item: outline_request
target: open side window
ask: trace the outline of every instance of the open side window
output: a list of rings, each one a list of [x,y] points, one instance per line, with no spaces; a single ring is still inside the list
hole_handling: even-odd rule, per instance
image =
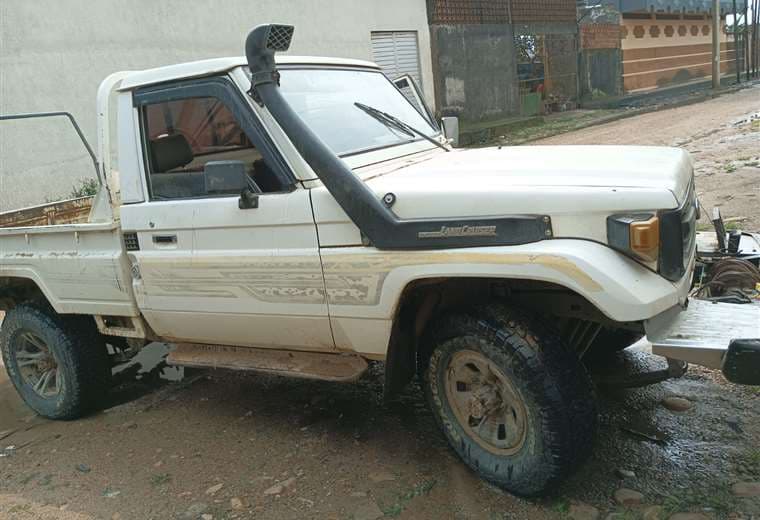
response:
[[[401,92],[418,111],[434,128],[439,128],[431,112],[424,101],[422,93],[415,81],[410,75],[404,75],[392,81]]]
[[[262,193],[276,193],[292,190],[294,179],[250,108],[228,80],[221,78],[211,78],[140,90],[135,94],[134,99],[140,113],[143,148],[151,200],[198,198],[239,195],[241,190],[237,187],[213,188],[207,177],[209,165],[223,166],[234,163],[240,168],[244,165],[249,184]]]

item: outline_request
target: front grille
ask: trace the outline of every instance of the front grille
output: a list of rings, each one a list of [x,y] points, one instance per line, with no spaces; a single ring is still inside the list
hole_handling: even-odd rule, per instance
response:
[[[696,223],[698,210],[694,186],[692,183],[683,204],[679,209],[660,212],[660,248],[658,270],[662,276],[672,281],[676,281],[682,278],[686,273],[690,259],[694,251],[696,242]]]

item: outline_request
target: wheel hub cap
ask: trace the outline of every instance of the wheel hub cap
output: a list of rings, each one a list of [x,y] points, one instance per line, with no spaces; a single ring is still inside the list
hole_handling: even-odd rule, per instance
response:
[[[445,387],[448,400],[460,424],[469,436],[485,449],[497,455],[508,455],[517,452],[524,444],[527,433],[527,414],[522,397],[500,368],[481,353],[467,350],[455,353],[451,358],[446,375]]]
[[[19,373],[23,381],[32,388],[35,393],[42,397],[47,398],[55,396],[60,392],[61,382],[60,370],[54,356],[44,340],[32,332],[25,331],[20,334],[13,353]]]

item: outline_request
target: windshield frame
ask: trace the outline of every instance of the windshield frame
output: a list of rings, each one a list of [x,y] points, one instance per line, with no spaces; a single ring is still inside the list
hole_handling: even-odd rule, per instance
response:
[[[278,70],[340,70],[354,72],[360,72],[380,74],[409,106],[423,118],[435,132],[430,135],[431,138],[439,140],[443,137],[442,129],[435,119],[431,123],[427,121],[426,117],[398,88],[393,81],[379,68],[370,67],[339,65],[293,64],[278,65]],[[336,155],[341,158],[350,158],[369,153],[376,152],[402,146],[427,142],[423,137],[418,137],[400,140],[397,142],[351,150]],[[250,72],[244,68],[245,75],[250,79]],[[356,111],[361,111],[357,107]],[[424,107],[429,110],[429,107]],[[369,115],[366,116],[371,119]]]

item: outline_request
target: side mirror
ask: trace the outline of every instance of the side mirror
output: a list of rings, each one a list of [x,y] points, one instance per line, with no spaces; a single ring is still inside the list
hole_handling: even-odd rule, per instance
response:
[[[206,163],[204,170],[204,174],[205,190],[207,195],[218,195],[234,193],[239,193],[248,186],[248,177],[245,163],[241,161],[214,161]]]
[[[450,140],[454,147],[458,147],[459,143],[459,121],[458,117],[450,116],[452,117],[443,117],[441,120],[441,124],[445,137]]]

